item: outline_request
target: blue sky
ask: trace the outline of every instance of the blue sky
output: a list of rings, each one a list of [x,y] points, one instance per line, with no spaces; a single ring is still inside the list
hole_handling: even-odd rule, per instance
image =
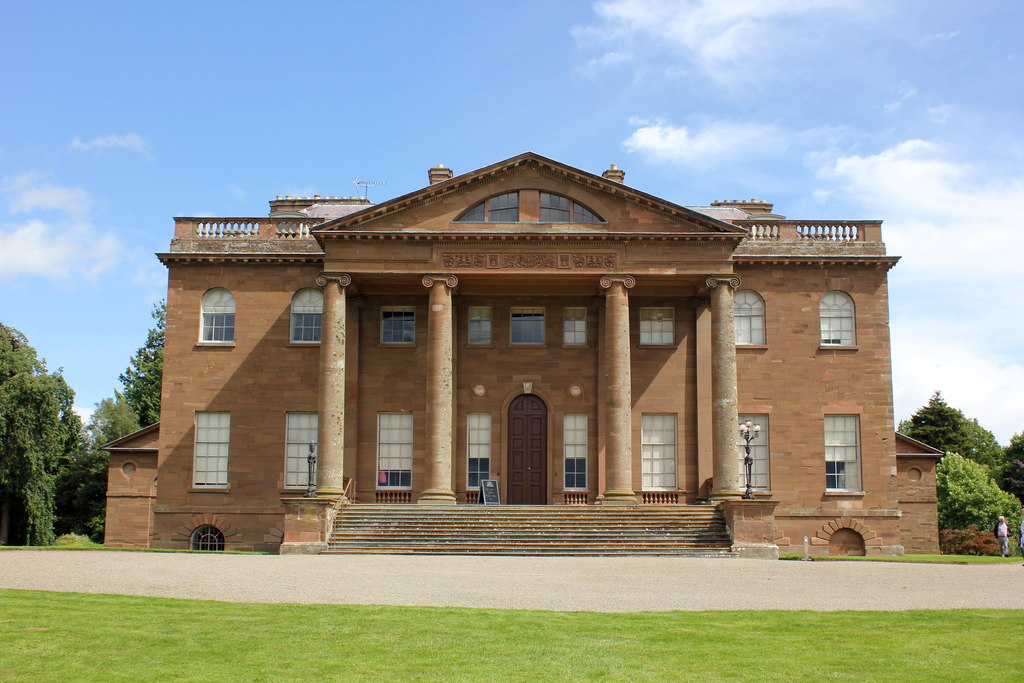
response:
[[[790,218],[880,218],[889,252],[903,257],[890,279],[896,418],[908,417],[937,390],[1005,442],[1024,429],[1024,317],[1011,305],[1022,281],[1017,253],[1024,196],[1024,6],[1015,1],[695,0],[352,2],[41,2],[4,4],[0,12],[0,62],[6,64],[0,125],[0,321],[22,330],[53,369],[63,367],[83,413],[119,388],[117,378],[152,324],[150,307],[164,297],[165,271],[152,254],[167,249],[175,216],[262,216],[274,195],[357,195],[356,176],[388,184],[370,188],[370,200],[381,201],[425,186],[427,167],[441,163],[462,173],[529,150],[595,173],[619,163],[629,185],[687,206],[757,196]]]

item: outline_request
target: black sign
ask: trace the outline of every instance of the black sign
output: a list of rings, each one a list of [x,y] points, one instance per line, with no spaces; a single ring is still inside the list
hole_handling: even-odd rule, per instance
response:
[[[485,505],[500,505],[498,482],[497,480],[480,480],[480,502]]]

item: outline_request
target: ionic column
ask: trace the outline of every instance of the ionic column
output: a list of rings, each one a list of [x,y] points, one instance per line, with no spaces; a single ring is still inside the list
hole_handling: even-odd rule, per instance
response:
[[[737,381],[733,297],[733,290],[740,286],[740,277],[734,274],[707,276],[706,285],[711,291],[712,411],[713,435],[713,485],[711,499],[740,498],[737,442],[738,416]]]
[[[422,280],[423,285],[429,289],[429,303],[427,345],[426,409],[427,421],[426,487],[417,502],[423,504],[455,505],[456,497],[452,489],[452,437],[453,415],[453,330],[452,289],[457,286],[459,280],[453,275],[425,275]]]
[[[324,295],[320,352],[320,379],[318,412],[317,494],[344,498],[345,385],[346,381],[346,287],[351,284],[351,276],[345,273],[321,273],[315,281],[322,287]]]
[[[601,277],[600,284],[605,291],[605,333],[602,341],[605,373],[606,442],[606,489],[603,493],[602,504],[619,505],[636,504],[636,497],[632,487],[632,462],[631,439],[632,432],[631,373],[628,290],[636,284],[635,277],[627,275]]]

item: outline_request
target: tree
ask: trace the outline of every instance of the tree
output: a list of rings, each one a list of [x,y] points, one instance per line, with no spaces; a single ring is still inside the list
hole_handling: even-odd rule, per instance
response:
[[[124,388],[123,396],[127,404],[138,417],[139,422],[143,427],[159,422],[166,314],[165,302],[153,306],[152,316],[156,321],[156,326],[149,330],[146,342],[131,359],[129,368],[118,377]]]
[[[81,422],[72,410],[74,394],[60,373],[47,373],[45,364],[21,332],[0,324],[0,544],[49,545],[54,539],[54,498],[56,473],[77,447]]]
[[[1024,433],[1012,436],[1009,445],[1005,450],[1005,456],[1006,465],[1003,473],[1002,488],[1016,496],[1024,501]]]
[[[948,405],[938,391],[929,400],[928,404],[917,411],[911,418],[900,423],[899,432],[947,453],[956,452],[966,458],[987,466],[994,476],[999,477],[1004,465],[1004,457],[1003,450],[992,433],[981,426],[976,419],[969,419],[959,410]]]
[[[963,457],[956,453],[948,453],[937,465],[936,481],[938,502],[938,520],[940,529],[964,529],[969,525],[975,525],[982,530],[993,528],[999,516],[1005,516],[1012,530],[1017,530],[1021,521],[1021,501],[1014,496],[1000,489],[986,467]]]
[[[57,533],[75,533],[89,536],[95,541],[102,543],[105,523],[107,472],[109,463],[109,454],[102,450],[102,445],[137,431],[140,427],[136,416],[122,396],[104,399],[96,404],[96,409],[82,433],[80,448],[59,474],[56,488]]]

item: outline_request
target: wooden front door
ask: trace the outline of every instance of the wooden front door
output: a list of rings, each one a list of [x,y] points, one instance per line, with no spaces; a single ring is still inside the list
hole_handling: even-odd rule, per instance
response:
[[[510,504],[529,504],[542,505],[547,504],[547,411],[545,403],[535,395],[521,395],[512,401],[508,410],[508,484],[507,499]]]

